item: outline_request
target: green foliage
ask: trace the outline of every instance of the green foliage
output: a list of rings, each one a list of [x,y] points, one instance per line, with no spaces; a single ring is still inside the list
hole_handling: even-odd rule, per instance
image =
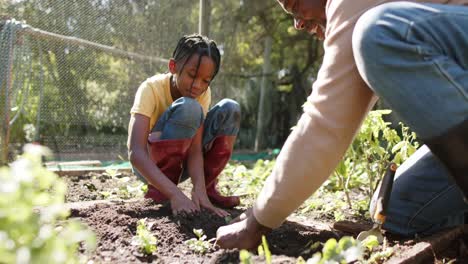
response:
[[[252,264],[255,262],[253,262],[251,253],[247,250],[241,250],[239,253],[239,258],[241,263],[244,264]]]
[[[24,146],[25,153],[8,167],[0,168],[0,255],[3,263],[79,263],[78,249],[82,241],[87,251],[95,247],[95,238],[92,232],[76,220],[68,219],[69,212],[64,205],[64,197],[66,190],[66,186],[63,180],[42,166],[41,157],[49,153],[48,149],[37,145],[28,145]]]
[[[370,251],[371,251],[376,247],[380,244],[379,243],[377,237],[373,235],[371,235],[367,237],[360,243],[365,247]]]
[[[197,236],[197,238],[193,238],[188,240],[184,242],[191,250],[199,254],[205,254],[207,251],[211,246],[210,242],[206,240],[206,235],[204,235],[204,233],[202,229],[193,229],[193,233]]]
[[[310,259],[306,261],[309,264],[336,263],[338,264],[343,263],[349,263],[363,259],[363,250],[360,244],[354,238],[345,236],[341,238],[338,242],[333,238],[328,240],[323,246],[322,253],[318,252]]]
[[[270,264],[272,260],[272,256],[270,251],[268,245],[266,238],[263,234],[262,236],[262,244],[258,246],[258,252],[259,256],[264,256],[265,258],[265,262],[268,264]]]
[[[383,116],[391,113],[390,109],[371,111],[363,123],[358,134],[342,160],[335,171],[334,175],[338,178],[339,185],[346,193],[350,188],[362,185],[367,187],[366,191],[370,199],[377,184],[383,175],[389,162],[395,162],[398,166],[411,155],[414,153],[418,146],[415,134],[410,132],[409,129],[400,123],[402,130],[402,137],[399,136],[397,131],[391,128],[389,122],[384,121]]]
[[[223,193],[240,195],[249,196],[252,198],[258,194],[263,186],[266,179],[271,173],[275,163],[275,161],[267,160],[263,160],[259,159],[254,165],[253,168],[249,169],[244,165],[240,164],[228,164],[223,171],[223,177],[218,185],[221,189]]]
[[[132,238],[132,240],[131,244],[134,245],[138,246],[140,250],[144,253],[149,255],[154,253],[157,249],[157,238],[150,232],[151,228],[154,223],[150,223],[146,224],[146,218],[142,219],[140,219],[137,224],[137,231],[136,235]]]
[[[257,251],[259,256],[261,256],[265,258],[265,263],[269,264],[272,263],[272,255],[269,249],[269,247],[265,236],[263,234],[262,239],[262,243],[258,246]],[[254,263],[253,258],[252,260],[252,255],[249,251],[245,250],[241,250],[239,253],[239,258],[241,263],[244,264],[249,264]]]
[[[394,252],[393,248],[390,248],[390,247],[381,251],[373,253],[368,260],[367,263],[372,264],[382,263],[387,260],[392,256]]]
[[[415,134],[402,124],[400,123],[401,132],[390,127],[390,123],[386,121],[382,118],[392,112],[389,110],[376,110],[369,113],[355,139],[343,158],[337,166],[333,174],[309,200],[305,204],[300,212],[305,213],[309,211],[313,211],[327,214],[332,214],[335,220],[343,220],[344,215],[341,213],[346,207],[353,210],[354,214],[359,215],[367,214],[370,201],[374,190],[384,173],[389,162],[394,162],[399,165],[415,152],[418,147]],[[352,203],[350,195],[352,191],[355,196],[361,197],[362,189],[368,198],[356,199]]]
[[[100,193],[104,199],[125,199],[123,200],[134,198],[143,197],[144,193],[146,193],[147,189],[147,185],[139,181],[130,184],[131,178],[127,176],[122,177],[122,173],[119,172],[118,169],[107,169],[103,175],[108,177],[113,180],[116,181],[119,187],[107,190],[101,191]],[[84,185],[91,191],[95,191],[98,189],[90,183]]]

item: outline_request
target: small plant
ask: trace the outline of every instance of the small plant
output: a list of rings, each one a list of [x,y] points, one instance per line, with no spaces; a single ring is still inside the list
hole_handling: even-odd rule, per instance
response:
[[[388,240],[384,239],[382,247],[379,251],[374,252],[374,249],[378,248],[379,244],[379,243],[376,236],[372,235],[368,237],[363,241],[360,243],[367,249],[366,251],[370,253],[370,256],[366,263],[373,264],[382,263],[387,260],[392,256],[394,252],[393,248],[387,246],[387,241]]]
[[[247,206],[252,203],[254,198],[261,190],[266,179],[271,173],[276,161],[264,160],[259,159],[251,169],[241,164],[228,164],[223,171],[223,176],[218,185],[220,187],[224,194],[233,194],[246,196],[252,198],[248,200],[244,198],[243,203]]]
[[[342,237],[337,243],[336,239],[332,238],[327,241],[323,247],[322,253],[318,252],[313,255],[313,257],[307,260],[307,264],[313,264],[336,263],[351,263],[357,261],[362,260],[363,256],[363,250],[361,244],[357,242],[354,238],[346,236]],[[301,260],[297,261],[302,264]]]
[[[143,189],[144,183],[133,183],[135,184],[131,184],[123,185],[116,190],[118,197],[122,199],[129,199],[137,197],[143,197],[144,193]],[[125,177],[121,179],[125,179],[129,177]]]
[[[224,217],[224,221],[228,224],[233,220],[232,216],[229,215]]]
[[[259,256],[264,256],[265,258],[265,262],[268,264],[270,264],[272,259],[271,253],[269,249],[267,241],[265,236],[263,234],[262,239],[262,244],[258,246],[258,252]]]
[[[157,239],[155,236],[151,234],[150,230],[152,226],[155,223],[149,223],[147,226],[146,221],[146,217],[145,219],[141,219],[138,221],[137,228],[137,234],[132,239],[132,245],[135,245],[139,247],[142,252],[149,255],[154,253],[157,249]]]
[[[115,178],[123,174],[119,172],[118,169],[106,169],[104,174],[111,177],[111,178]]]
[[[199,254],[203,254],[206,253],[211,246],[210,242],[206,240],[206,235],[204,235],[204,233],[202,229],[193,229],[193,233],[197,236],[197,238],[193,238],[186,241],[183,243],[186,245],[193,251]]]
[[[244,249],[239,252],[239,258],[241,263],[244,264],[253,264],[252,255],[248,250],[244,250]]]
[[[316,193],[313,198],[306,202],[306,206],[302,209],[301,214],[311,210],[319,210],[325,213],[329,211],[333,211],[335,220],[341,220],[344,215],[334,212],[341,212],[344,208],[342,201],[346,201],[348,208],[356,211],[356,214],[365,214],[369,205],[370,200],[377,185],[386,170],[389,161],[400,164],[416,151],[418,145],[415,134],[406,127],[400,123],[401,129],[401,138],[398,132],[390,127],[390,123],[384,121],[383,116],[391,113],[391,110],[379,110],[370,112],[355,139],[343,158],[336,168],[332,175],[322,186]],[[368,198],[357,201],[352,201],[350,195],[353,190],[358,190],[359,194],[364,190]],[[324,202],[324,197],[330,196],[329,193],[335,193],[336,197],[335,202]]]
[[[78,256],[81,243],[83,250],[91,250],[95,245],[95,236],[88,228],[76,220],[68,219],[69,213],[64,204],[66,185],[64,181],[55,174],[42,166],[41,158],[51,152],[45,147],[31,144],[24,147],[25,154],[21,156],[8,167],[1,167],[0,173],[0,263],[74,263],[85,262],[84,256]]]
[[[371,251],[376,247],[380,244],[379,243],[377,237],[373,235],[370,235],[361,242],[361,246],[362,245],[367,248],[367,250]]]
[[[339,179],[337,181],[340,188],[348,195],[350,189],[357,186],[366,186],[366,192],[370,200],[377,185],[384,173],[389,162],[392,161],[399,165],[415,152],[419,145],[416,141],[416,135],[406,127],[400,123],[402,137],[399,136],[398,132],[390,127],[390,123],[384,120],[383,116],[391,113],[391,110],[377,110],[370,112],[368,116],[364,121],[359,132],[335,171],[334,175]],[[347,196],[349,204],[352,204],[348,196]]]

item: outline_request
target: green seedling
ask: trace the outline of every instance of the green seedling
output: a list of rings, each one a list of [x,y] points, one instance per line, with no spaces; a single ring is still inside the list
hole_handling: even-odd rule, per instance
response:
[[[359,261],[363,259],[363,252],[362,247],[354,238],[345,236],[341,238],[338,242],[333,238],[330,239],[325,243],[321,253],[319,252],[315,253],[312,258],[308,259],[307,262],[309,264],[337,263],[353,263]]]
[[[204,231],[201,229],[193,229],[193,233],[197,236],[197,238],[193,238],[186,241],[183,243],[186,245],[193,251],[199,254],[205,254],[211,246],[210,242],[206,240],[206,235],[204,235]]]
[[[241,250],[239,253],[239,257],[241,264],[253,264],[252,255],[248,250]]]
[[[157,249],[157,238],[152,234],[150,230],[152,226],[155,223],[149,223],[147,226],[146,221],[146,217],[145,219],[141,219],[138,221],[137,228],[137,234],[132,239],[132,243],[130,244],[138,246],[141,251],[146,254],[149,255],[153,254]]]
[[[370,251],[371,251],[380,244],[376,236],[374,235],[370,235],[361,242],[361,246],[362,245],[368,249]]]
[[[385,250],[377,252],[372,254],[367,263],[372,264],[382,263],[387,260],[392,256],[394,252],[393,248],[386,248]]]
[[[267,241],[265,236],[263,234],[262,239],[262,243],[258,248],[258,252],[259,256],[264,256],[265,258],[265,262],[268,264],[270,264],[272,258],[271,253],[269,249]]]
[[[115,178],[123,174],[119,172],[118,169],[106,169],[104,174],[110,176],[111,178]]]
[[[103,197],[105,199],[109,199],[107,198],[111,197],[111,192],[107,191],[101,191],[100,193]]]
[[[230,223],[232,221],[232,217],[229,215],[225,217],[224,218],[224,219],[226,223]]]

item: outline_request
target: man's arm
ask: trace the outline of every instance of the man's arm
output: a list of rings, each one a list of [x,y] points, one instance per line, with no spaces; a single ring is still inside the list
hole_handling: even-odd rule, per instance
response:
[[[372,93],[360,76],[354,61],[351,42],[354,25],[360,14],[357,10],[365,9],[361,6],[352,6],[353,10],[343,15],[344,5],[355,5],[349,2],[334,0],[331,10],[327,10],[328,22],[327,34],[324,44],[325,55],[323,63],[313,87],[313,91],[304,108],[304,113],[294,130],[288,138],[277,160],[272,173],[267,180],[254,205],[252,217],[233,225],[223,227],[218,230],[218,244],[222,247],[230,247],[245,248],[252,245],[243,243],[245,237],[252,237],[263,227],[276,228],[311,195],[316,191],[331,174],[352,141],[363,120],[375,101]]]

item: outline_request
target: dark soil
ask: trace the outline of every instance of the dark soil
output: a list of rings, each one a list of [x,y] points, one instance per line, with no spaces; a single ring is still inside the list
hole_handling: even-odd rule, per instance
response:
[[[80,219],[91,227],[99,238],[97,248],[91,259],[99,263],[103,262],[114,263],[144,263],[148,262],[163,263],[239,263],[239,252],[235,250],[223,250],[212,248],[202,256],[190,250],[183,242],[196,237],[192,229],[202,229],[207,236],[207,240],[215,238],[217,228],[226,224],[224,219],[205,211],[189,216],[172,216],[169,204],[161,205],[154,204],[151,200],[144,199],[139,201],[125,202],[118,202],[107,204],[98,204],[88,207],[72,209],[72,216]],[[323,242],[332,237],[336,238],[336,234],[328,231],[321,231],[292,222],[288,222],[267,236],[267,240],[274,259],[283,263],[296,263],[297,256],[303,256],[306,260],[314,252],[306,252],[305,245],[312,241],[319,241]],[[147,223],[153,222],[151,230],[158,240],[156,253],[149,256],[142,253],[137,247],[131,244],[132,237],[136,235],[137,220],[147,218]],[[231,210],[232,216],[237,216],[241,211]],[[262,261],[261,256],[256,259]]]
[[[128,185],[132,186],[136,186],[141,183],[133,173],[127,172],[119,172],[115,175],[112,176],[105,173],[90,172],[80,176],[64,176],[63,179],[67,182],[68,190],[65,198],[67,202],[89,201],[94,200],[99,200],[109,198],[113,198],[128,199],[138,195],[131,193],[130,194],[122,192]],[[110,196],[106,197],[106,192]]]
[[[68,193],[65,198],[69,202],[100,200],[104,198],[102,192],[112,193],[112,197],[121,201],[105,202],[97,202],[93,205],[84,203],[82,206],[72,205],[71,216],[78,218],[92,228],[98,239],[97,249],[89,257],[97,263],[239,263],[239,250],[223,250],[212,247],[203,255],[194,252],[183,242],[196,237],[192,229],[201,229],[205,232],[208,241],[215,238],[217,229],[226,223],[224,219],[205,211],[189,216],[172,216],[169,204],[159,205],[138,195],[136,200],[124,201],[132,196],[122,197],[120,190],[129,184],[134,186],[140,183],[132,173],[126,173],[111,176],[105,174],[89,173],[78,177],[74,176],[64,177],[68,185]],[[317,251],[312,252],[305,247],[312,242],[323,242],[333,237],[338,239],[344,235],[358,235],[353,233],[324,228],[333,226],[334,220],[326,215],[312,217],[309,214],[309,218],[321,222],[319,227],[307,224],[307,220],[300,220],[301,224],[294,222],[287,222],[267,236],[268,244],[273,256],[273,263],[296,263],[297,257],[301,256],[306,260]],[[393,263],[468,263],[468,239],[464,237],[454,239],[448,248],[440,252],[434,252],[422,262],[409,262],[389,261]],[[136,235],[137,221],[145,217],[147,223],[154,223],[151,228],[152,234],[156,236],[158,249],[154,254],[150,255],[143,254],[137,246],[131,244],[132,237]],[[411,258],[415,248],[421,245],[418,240],[411,240],[403,238],[387,236],[387,246],[394,248],[394,256],[402,259]],[[358,222],[363,225],[369,225],[369,221],[353,218],[353,222]],[[264,263],[263,257],[253,256],[254,263]],[[233,217],[240,214],[242,210],[229,210]],[[186,181],[181,187],[186,193],[190,188]],[[316,250],[321,252],[321,247]],[[382,245],[379,250],[383,249]]]

